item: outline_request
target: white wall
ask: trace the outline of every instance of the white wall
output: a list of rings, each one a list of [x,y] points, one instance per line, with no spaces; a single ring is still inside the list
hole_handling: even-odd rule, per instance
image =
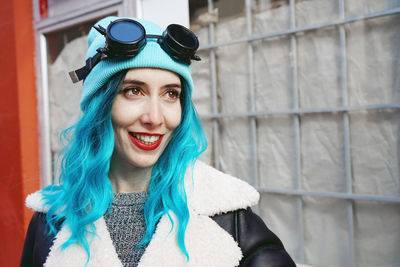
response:
[[[174,23],[184,25],[185,27],[189,27],[189,5],[188,0],[170,0],[166,1],[160,0],[138,0],[137,5],[138,9],[137,16],[144,19],[152,21],[164,28],[170,24]]]

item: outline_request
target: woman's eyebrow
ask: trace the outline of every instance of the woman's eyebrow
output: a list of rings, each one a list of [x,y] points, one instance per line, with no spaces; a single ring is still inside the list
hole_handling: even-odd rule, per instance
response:
[[[146,83],[142,81],[133,79],[127,79],[125,80],[124,80],[123,84],[127,84],[142,85],[146,85]],[[171,87],[181,88],[181,85],[177,83],[170,83],[172,84],[167,84],[162,87],[166,88]]]
[[[181,88],[181,85],[176,83],[171,83],[173,84],[167,84],[162,87],[166,87],[164,88],[172,87]]]
[[[130,84],[141,85],[145,85],[146,83],[139,80],[131,79],[125,79],[123,83],[124,84]]]

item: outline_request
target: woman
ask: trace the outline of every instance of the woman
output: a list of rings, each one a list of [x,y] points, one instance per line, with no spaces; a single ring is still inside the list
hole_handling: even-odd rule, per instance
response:
[[[206,140],[191,99],[193,84],[189,67],[190,61],[199,59],[195,54],[198,44],[197,38],[189,31],[178,25],[173,25],[164,31],[150,22],[112,17],[108,17],[99,21],[89,33],[86,66],[72,73],[75,81],[84,79],[81,102],[82,115],[76,125],[63,134],[69,139],[63,151],[58,185],[52,185],[27,197],[27,206],[35,211],[28,229],[20,266],[141,266],[291,266],[295,265],[279,240],[265,225],[259,217],[251,212],[250,207],[258,203],[259,193],[245,182],[220,172],[205,164],[196,160],[206,147]]]

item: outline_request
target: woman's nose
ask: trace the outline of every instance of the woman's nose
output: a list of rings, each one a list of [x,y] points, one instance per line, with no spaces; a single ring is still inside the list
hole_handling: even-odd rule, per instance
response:
[[[146,104],[146,106],[141,117],[141,122],[147,127],[152,128],[157,127],[161,125],[163,121],[160,105],[159,101],[156,99],[149,99],[149,100]]]

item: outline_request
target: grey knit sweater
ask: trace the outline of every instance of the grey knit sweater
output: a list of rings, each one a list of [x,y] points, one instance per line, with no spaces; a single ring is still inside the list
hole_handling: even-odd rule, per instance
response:
[[[137,248],[145,232],[145,226],[143,212],[144,205],[147,199],[147,192],[139,192],[137,193],[118,193],[114,195],[111,211],[105,215],[105,221],[118,255],[124,267],[136,267],[146,247]]]

